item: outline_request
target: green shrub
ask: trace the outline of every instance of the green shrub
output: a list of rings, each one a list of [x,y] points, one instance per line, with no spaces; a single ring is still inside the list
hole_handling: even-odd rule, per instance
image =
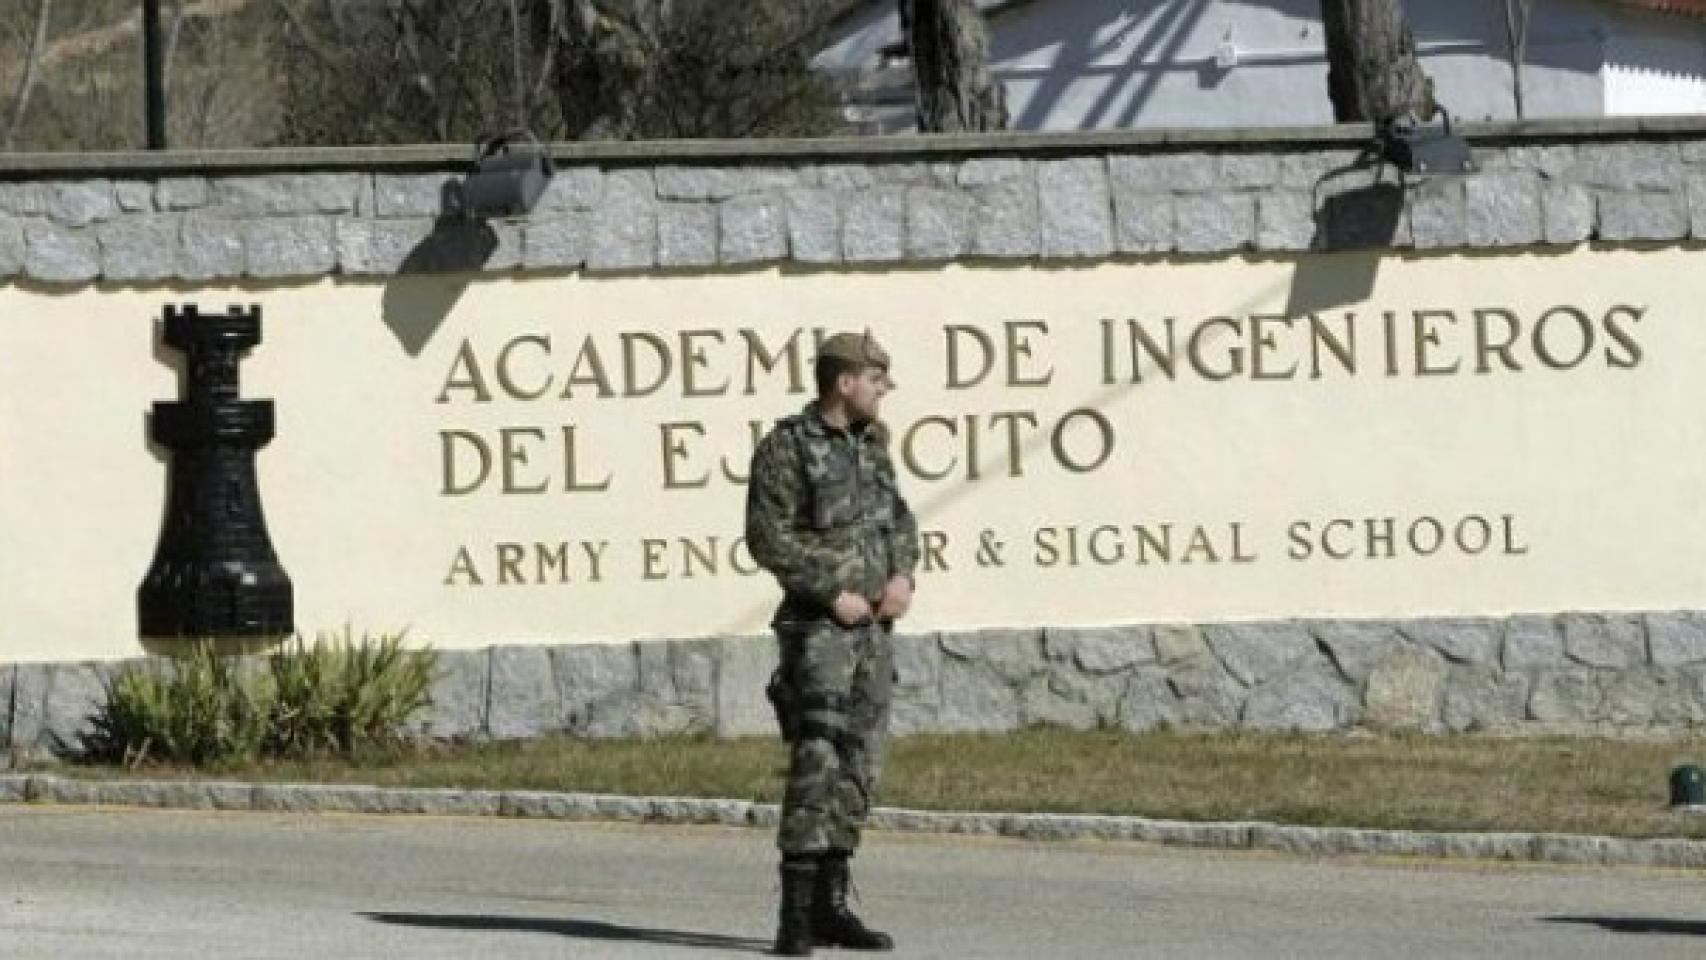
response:
[[[264,660],[221,656],[207,643],[194,644],[184,654],[122,670],[107,683],[105,700],[83,745],[90,759],[134,765],[150,760],[198,765],[249,761],[262,757],[291,758],[330,753],[345,754],[395,743],[404,738],[409,720],[427,703],[438,660],[433,650],[404,651],[402,633],[355,639],[348,628],[341,635],[319,636],[310,646],[299,636]]]
[[[249,664],[215,654],[210,643],[194,644],[185,654],[126,669],[107,681],[105,704],[92,720],[93,731],[85,740],[85,748],[92,758],[135,765],[149,759],[201,765],[219,761],[254,759],[262,749],[275,696],[270,677]]]
[[[399,741],[410,718],[427,704],[438,663],[432,650],[405,651],[401,633],[355,641],[347,628],[341,636],[319,636],[310,647],[299,636],[292,641],[293,649],[272,654],[269,661],[272,679],[278,692],[269,727],[269,752],[287,757],[324,752],[345,753]]]

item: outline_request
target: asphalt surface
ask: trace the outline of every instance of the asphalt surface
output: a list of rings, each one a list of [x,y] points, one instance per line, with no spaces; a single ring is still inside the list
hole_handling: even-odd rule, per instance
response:
[[[0,808],[0,957],[37,958],[535,958],[751,957],[766,952],[774,928],[775,862],[767,833],[729,828],[581,824],[500,819],[182,812],[8,805]],[[1675,870],[1405,861],[1305,860],[1266,854],[1191,851],[1123,843],[1051,843],[877,834],[854,864],[865,915],[900,941],[895,957],[1014,958],[1187,957],[1191,958],[1706,957],[1706,876]]]

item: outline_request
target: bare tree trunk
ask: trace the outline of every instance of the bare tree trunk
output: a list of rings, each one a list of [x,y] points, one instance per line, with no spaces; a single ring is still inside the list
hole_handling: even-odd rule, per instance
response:
[[[511,119],[512,125],[518,128],[527,127],[526,87],[522,62],[522,44],[523,32],[518,0],[508,0],[507,5],[511,29],[511,48],[512,85],[511,98],[513,115]]]
[[[1336,119],[1341,122],[1372,121],[1381,125],[1411,114],[1425,119],[1436,113],[1431,82],[1418,63],[1413,36],[1400,0],[1321,0],[1329,65],[1328,88]]]
[[[1534,0],[1504,0],[1508,49],[1512,73],[1513,93],[1515,116],[1519,119],[1525,118],[1525,108],[1523,90],[1522,66],[1526,58],[1526,50]]]
[[[648,80],[656,63],[661,37],[671,13],[671,0],[566,0],[567,10],[556,10],[557,3],[534,6],[534,23],[548,22],[555,27],[553,64],[556,94],[568,137],[575,139],[631,139],[639,135],[639,119],[651,86]]]
[[[172,68],[185,19],[185,0],[175,0],[173,7],[173,19],[167,35],[163,60],[163,75],[166,88],[170,91],[172,84]]]
[[[958,132],[1006,129],[1009,121],[1003,87],[990,75],[987,32],[983,18],[972,0],[898,0],[902,29],[910,50],[916,83],[919,129],[923,132]]]
[[[561,23],[564,16],[563,0],[526,0],[526,15],[528,22],[526,34],[533,53],[539,59],[539,65],[529,98],[540,99],[548,95],[555,72],[555,62],[562,32]]]
[[[31,92],[38,76],[41,60],[45,52],[51,6],[51,0],[40,0],[34,29],[5,133],[5,138],[0,148],[11,149],[23,124]]]

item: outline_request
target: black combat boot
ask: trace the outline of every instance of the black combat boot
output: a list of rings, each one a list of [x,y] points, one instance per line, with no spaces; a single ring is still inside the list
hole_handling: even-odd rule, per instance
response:
[[[814,888],[819,882],[819,869],[816,857],[785,857],[781,865],[781,900],[779,925],[773,951],[778,956],[811,956],[813,952],[813,900]]]
[[[894,948],[894,940],[888,934],[867,928],[848,906],[850,882],[849,854],[830,851],[819,862],[816,887],[813,896],[811,918],[812,935],[817,944],[859,950],[887,951]]]

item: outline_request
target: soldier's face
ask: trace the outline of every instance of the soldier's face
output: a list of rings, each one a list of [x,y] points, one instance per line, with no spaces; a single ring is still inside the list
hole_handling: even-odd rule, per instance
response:
[[[880,367],[870,366],[855,374],[850,374],[840,379],[846,405],[851,418],[862,423],[877,419],[881,400],[890,389],[887,372]]]

